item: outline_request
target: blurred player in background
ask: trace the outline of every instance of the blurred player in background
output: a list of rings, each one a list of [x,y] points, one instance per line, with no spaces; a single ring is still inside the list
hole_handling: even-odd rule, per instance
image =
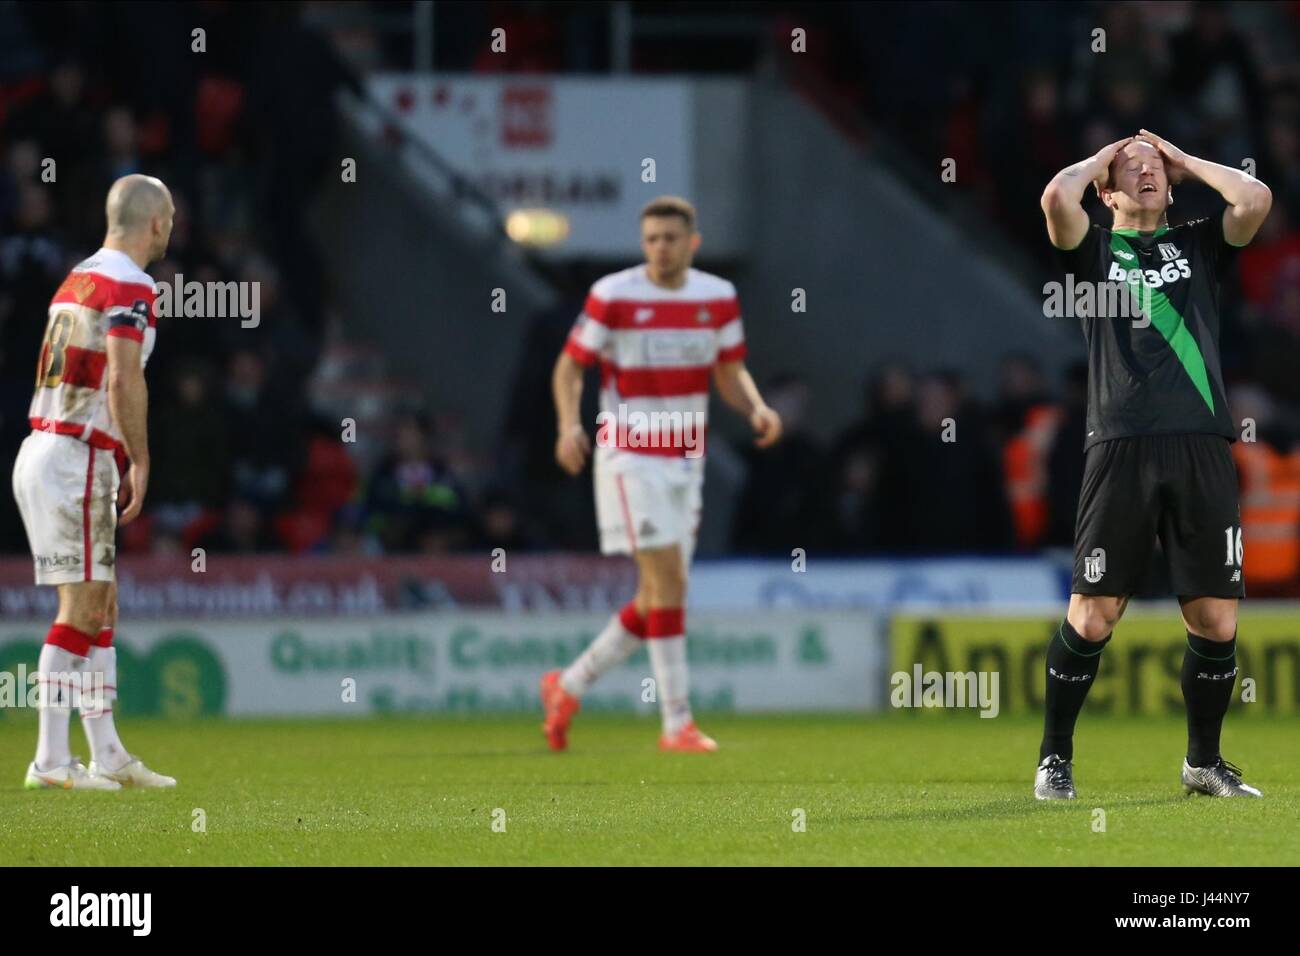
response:
[[[1045,727],[1035,784],[1037,799],[1074,799],[1072,733],[1105,645],[1145,572],[1157,536],[1163,547],[1188,636],[1180,678],[1188,721],[1188,751],[1180,772],[1185,789],[1217,796],[1261,796],[1220,753],[1220,733],[1234,687],[1238,599],[1244,596],[1243,550],[1236,470],[1229,445],[1237,436],[1228,410],[1219,358],[1219,284],[1239,249],[1251,241],[1271,208],[1270,189],[1245,172],[1190,156],[1144,129],[1056,175],[1041,197],[1049,235],[1063,266],[1079,282],[1121,282],[1144,308],[1140,320],[1099,314],[1082,320],[1089,356],[1085,470],[1077,517],[1072,593],[1068,613],[1049,646],[1046,665]],[[1228,204],[1221,215],[1169,227],[1166,213],[1173,200],[1171,183],[1196,178],[1218,192]],[[1092,225],[1080,201],[1091,182],[1114,217],[1110,229]]]
[[[762,449],[780,438],[781,419],[763,400],[744,364],[746,349],[735,287],[722,278],[690,268],[701,241],[692,204],[672,196],[651,201],[640,213],[641,243],[647,262],[597,280],[554,368],[553,387],[558,423],[555,457],[567,474],[578,475],[592,449],[579,415],[584,367],[601,362],[601,421],[594,458],[595,499],[602,554],[632,553],[638,567],[638,592],[567,670],[547,672],[541,681],[545,733],[552,750],[565,749],[569,725],[588,686],[647,642],[662,719],[661,750],[710,752],[718,745],[695,726],[689,704],[684,612],[688,569],[694,549],[702,498],[704,429],[711,377],[724,401],[748,420]]]
[[[14,464],[13,489],[34,559],[36,584],[58,586],[59,608],[40,655],[37,669],[41,687],[38,747],[25,779],[27,789],[49,788],[115,790],[123,786],[172,787],[177,781],[153,772],[124,748],[115,728],[111,702],[116,699],[116,653],[112,643],[117,611],[115,575],[115,530],[139,516],[146,492],[150,466],[146,426],[147,390],[143,371],[155,341],[154,284],[143,268],[164,255],[173,226],[174,204],[165,184],[151,177],[132,175],[115,181],[106,200],[107,234],[101,249],[74,268],[52,298],[30,411],[32,433],[24,440]],[[70,709],[75,690],[90,684],[77,676],[102,675],[102,698],[79,703],[92,758],[89,769],[71,756],[69,742]],[[119,457],[130,465],[119,483]]]

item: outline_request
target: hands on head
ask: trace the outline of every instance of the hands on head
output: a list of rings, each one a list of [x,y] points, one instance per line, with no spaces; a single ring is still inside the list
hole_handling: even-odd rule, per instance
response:
[[[1094,185],[1099,195],[1102,189],[1109,188],[1111,179],[1110,172],[1111,165],[1119,152],[1136,138],[1135,136],[1128,136],[1104,147],[1096,153],[1094,158],[1100,167],[1101,173],[1094,181]]]
[[[1142,142],[1148,144],[1157,150],[1164,163],[1166,178],[1171,185],[1181,182],[1187,175],[1186,163],[1187,155],[1171,143],[1143,127],[1136,135],[1129,136],[1103,147],[1094,157],[1102,169],[1100,176],[1094,180],[1094,185],[1099,195],[1103,189],[1113,188],[1111,168],[1115,158],[1125,147],[1134,142]]]
[[[1164,159],[1167,180],[1172,184],[1180,182],[1187,174],[1187,155],[1171,143],[1146,129],[1141,129],[1137,138],[1150,144],[1156,148]]]

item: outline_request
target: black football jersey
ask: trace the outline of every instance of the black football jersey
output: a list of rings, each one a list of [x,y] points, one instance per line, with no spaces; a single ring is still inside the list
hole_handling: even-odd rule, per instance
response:
[[[1222,235],[1222,214],[1172,227],[1162,227],[1150,233],[1092,225],[1078,248],[1057,251],[1059,262],[1075,283],[1111,283],[1115,298],[1096,297],[1097,303],[1114,302],[1126,293],[1131,297],[1124,309],[1095,308],[1081,320],[1088,350],[1089,373],[1085,449],[1101,441],[1137,435],[1207,433],[1234,439],[1236,434],[1227,408],[1218,347],[1220,335],[1219,284],[1237,251]]]

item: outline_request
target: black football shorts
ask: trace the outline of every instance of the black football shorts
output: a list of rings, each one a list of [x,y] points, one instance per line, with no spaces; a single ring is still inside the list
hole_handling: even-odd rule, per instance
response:
[[[1101,442],[1087,450],[1077,517],[1072,592],[1088,595],[1129,596],[1139,589],[1151,560],[1157,536],[1168,561],[1170,582],[1177,597],[1244,597],[1243,556],[1237,474],[1228,439],[1207,433],[1125,437]]]

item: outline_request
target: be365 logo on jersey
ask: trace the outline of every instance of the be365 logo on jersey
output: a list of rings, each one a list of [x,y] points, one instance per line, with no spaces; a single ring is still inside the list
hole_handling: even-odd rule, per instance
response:
[[[1188,259],[1178,258],[1172,261],[1167,261],[1159,270],[1134,268],[1126,269],[1118,262],[1112,261],[1107,279],[1112,281],[1141,284],[1151,288],[1158,288],[1184,278],[1188,278],[1192,275]]]

